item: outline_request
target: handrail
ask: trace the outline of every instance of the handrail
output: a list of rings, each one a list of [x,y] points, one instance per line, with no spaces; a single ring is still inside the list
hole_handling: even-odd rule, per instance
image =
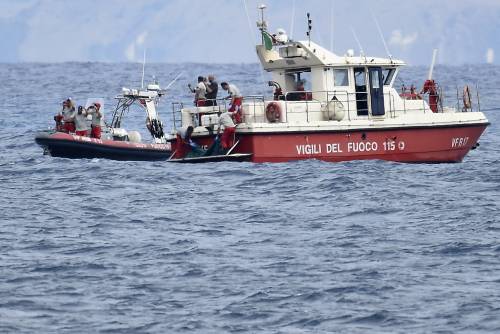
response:
[[[343,89],[339,90],[305,91],[290,91],[278,96],[268,97],[261,95],[253,95],[243,96],[243,102],[246,107],[243,113],[244,121],[248,123],[252,121],[258,123],[265,114],[265,106],[267,101],[279,101],[284,102],[283,110],[285,119],[289,120],[291,102],[295,105],[304,104],[305,108],[300,112],[305,112],[305,121],[309,122],[314,119],[318,119],[318,116],[314,117],[311,115],[320,113],[325,114],[328,119],[332,117],[330,102],[335,99],[343,105],[347,120],[351,121],[353,117],[362,116],[378,118],[378,116],[373,116],[371,112],[371,103],[370,92],[355,92]],[[396,88],[391,88],[391,90],[382,93],[384,102],[384,106],[386,117],[395,118],[401,113],[405,114],[409,112],[420,112],[427,113],[431,112],[427,99],[407,99],[402,96],[398,95]],[[200,108],[208,108],[212,106],[190,108],[190,113],[194,115],[199,114],[207,114],[224,112],[228,110],[228,101],[225,97],[212,100],[215,104],[212,111],[208,109],[200,110]],[[173,102],[174,124],[176,120],[175,115],[176,112],[181,112],[184,106],[181,102]],[[440,86],[440,91],[439,112],[444,112],[442,105],[444,96]],[[460,96],[457,87],[457,111],[460,111]],[[479,95],[477,94],[477,104],[474,104],[475,110],[479,105]],[[297,99],[298,94],[302,94],[303,99]],[[201,120],[202,119],[198,119],[198,124]],[[355,112],[354,116],[351,112]]]

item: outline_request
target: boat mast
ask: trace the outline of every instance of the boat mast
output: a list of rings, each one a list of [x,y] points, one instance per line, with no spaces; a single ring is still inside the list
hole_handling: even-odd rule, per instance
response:
[[[260,11],[261,9],[261,21],[259,25],[260,30],[263,32],[266,30],[267,26],[266,22],[264,20],[264,10],[268,7],[264,4],[261,4],[258,8]],[[262,32],[261,36],[261,40],[263,46],[264,44],[264,35]]]
[[[146,54],[146,49],[144,49],[143,55],[142,74],[141,85],[141,89],[145,88],[144,87],[144,82],[145,70]]]
[[[308,37],[309,47],[311,46],[311,36],[312,24],[312,20],[310,18],[310,14],[308,11],[307,15],[308,29],[307,33],[306,33]]]

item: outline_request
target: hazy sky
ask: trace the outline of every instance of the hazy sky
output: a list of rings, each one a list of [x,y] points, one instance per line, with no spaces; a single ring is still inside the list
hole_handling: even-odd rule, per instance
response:
[[[174,62],[245,63],[258,61],[254,49],[254,41],[259,40],[255,23],[259,14],[257,7],[260,3],[267,3],[266,17],[271,31],[283,27],[294,39],[305,40],[306,12],[310,12],[313,20],[313,39],[327,48],[332,46],[335,53],[344,54],[349,47],[359,52],[359,47],[353,36],[355,31],[366,54],[376,56],[385,56],[386,52],[375,23],[376,18],[392,55],[413,64],[429,64],[433,48],[439,48],[438,62],[445,64],[499,62],[500,54],[500,0],[379,0],[375,1],[361,0],[175,0],[0,0],[0,37],[3,44],[0,62],[109,61],[113,62],[140,61],[146,47],[148,62]],[[248,8],[248,18],[244,6]]]

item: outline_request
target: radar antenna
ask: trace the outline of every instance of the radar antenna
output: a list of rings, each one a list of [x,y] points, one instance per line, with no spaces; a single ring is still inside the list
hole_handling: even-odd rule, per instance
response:
[[[309,47],[310,47],[311,39],[312,21],[312,19],[310,17],[310,13],[307,13],[308,30],[306,34],[307,34],[309,43]]]

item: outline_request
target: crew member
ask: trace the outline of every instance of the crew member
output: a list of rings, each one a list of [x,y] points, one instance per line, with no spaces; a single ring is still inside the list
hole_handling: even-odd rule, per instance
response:
[[[87,114],[86,110],[82,107],[82,106],[78,106],[78,110],[75,114],[74,119],[74,123],[76,131],[75,130],[76,135],[81,136],[88,136]]]
[[[63,123],[64,121],[63,130],[65,132],[70,133],[74,133],[75,131],[75,125],[74,121],[75,113],[75,107],[71,98],[67,98],[67,99],[63,101],[63,107],[61,112]]]
[[[228,92],[229,95],[225,98],[227,99],[231,99],[231,105],[228,111],[233,117],[236,123],[238,124],[242,122],[242,112],[241,108],[242,102],[242,97],[240,92],[238,88],[233,84],[228,84],[227,82],[223,82],[222,81],[221,86],[224,90]]]
[[[88,108],[87,113],[91,115],[92,116],[91,127],[91,137],[94,138],[100,139],[101,137],[101,124],[103,116],[103,114],[100,109],[101,109],[101,107],[100,103],[95,102],[97,103],[94,103]]]
[[[410,88],[410,99],[413,100],[421,100],[422,98],[416,91],[416,87],[412,84]]]
[[[220,115],[219,120],[219,130],[221,126],[225,127],[221,137],[221,145],[224,150],[229,150],[234,144],[235,129],[235,125],[229,112],[225,112]]]
[[[190,83],[188,86],[191,92],[195,94],[194,101],[195,106],[200,107],[205,106],[206,104],[206,95],[207,91],[206,80],[203,76],[198,76],[198,81],[197,86],[193,89]]]
[[[191,151],[194,144],[191,138],[192,134],[194,130],[193,126],[189,126],[186,128],[182,128],[178,130],[177,134],[176,157],[179,158],[184,158]]]
[[[208,78],[208,82],[206,86],[207,90],[206,99],[207,99],[205,105],[208,106],[217,106],[217,100],[216,102],[218,91],[218,84],[216,80],[215,82],[215,76],[213,75],[209,75]]]
[[[305,84],[304,80],[300,80],[297,82],[296,89],[298,93],[298,100],[303,101],[307,101],[312,100],[312,96],[311,92],[305,92],[305,89],[304,84]]]
[[[433,113],[437,113],[438,111],[438,106],[439,96],[438,96],[436,84],[434,80],[426,80],[420,94],[423,94],[428,93],[429,95],[429,106]]]

